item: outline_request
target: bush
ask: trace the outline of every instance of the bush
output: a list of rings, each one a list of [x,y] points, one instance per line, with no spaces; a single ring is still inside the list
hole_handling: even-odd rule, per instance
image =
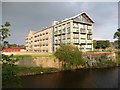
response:
[[[120,65],[120,51],[116,52],[116,57],[118,65]]]
[[[82,53],[81,50],[80,52],[78,48],[72,45],[65,44],[61,44],[59,49],[57,49],[56,53],[55,51],[55,56],[61,61],[63,62],[63,67],[66,68],[64,67],[71,68],[71,66],[75,65],[75,66],[79,65],[83,65],[84,63],[84,61],[82,57]]]
[[[2,55],[2,64],[3,62],[2,67],[2,84],[3,88],[14,87],[20,87],[20,79],[17,75],[17,71],[18,71],[16,67],[15,62],[18,61],[13,59],[13,57],[12,59],[13,55],[7,56],[9,55]]]

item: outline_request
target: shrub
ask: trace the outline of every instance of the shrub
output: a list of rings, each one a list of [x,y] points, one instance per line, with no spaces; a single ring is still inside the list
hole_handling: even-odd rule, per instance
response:
[[[84,61],[82,57],[82,53],[81,50],[80,52],[78,48],[72,45],[65,44],[61,44],[60,47],[60,49],[59,47],[55,53],[55,55],[59,60],[64,62],[63,65],[64,67],[68,67],[69,68],[73,65],[77,66],[78,65],[83,65],[84,63]]]
[[[20,79],[17,75],[17,71],[18,71],[16,67],[15,62],[18,61],[13,59],[13,55],[7,56],[9,55],[4,55],[3,53],[2,58],[2,84],[3,88],[10,87],[20,87]]]

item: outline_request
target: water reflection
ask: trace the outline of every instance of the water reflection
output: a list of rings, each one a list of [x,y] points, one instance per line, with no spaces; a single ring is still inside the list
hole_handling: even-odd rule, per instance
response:
[[[47,74],[31,76],[27,76],[21,77],[22,79],[22,86],[25,88],[117,88],[118,86],[118,68],[113,68],[109,69],[102,69],[84,70],[68,71],[61,72],[57,73]]]

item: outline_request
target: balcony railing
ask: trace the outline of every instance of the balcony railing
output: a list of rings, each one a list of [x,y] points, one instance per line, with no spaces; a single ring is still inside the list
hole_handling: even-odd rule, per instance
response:
[[[72,37],[75,39],[78,39],[79,37],[79,35],[77,35]]]
[[[57,35],[59,33],[56,31],[55,30],[54,35]]]
[[[66,40],[62,40],[62,43],[66,43]]]
[[[73,42],[74,43],[79,43],[79,40],[78,39],[74,39]]]
[[[62,33],[63,34],[65,34],[65,30],[63,28]]]
[[[55,44],[60,44],[60,41],[55,41]]]
[[[74,34],[75,33],[79,33],[79,30],[77,29],[73,29]]]
[[[62,40],[65,40],[65,37],[62,37]]]
[[[78,29],[80,28],[77,26],[78,27],[74,26],[73,27],[73,28]]]
[[[86,41],[85,40],[81,40],[78,42],[82,43],[86,43]]]
[[[80,31],[80,33],[84,33],[85,35],[86,32],[84,28],[81,28]]]
[[[87,43],[92,43],[92,40],[87,40]]]
[[[88,31],[88,35],[89,33],[91,36],[92,32],[93,31]]]

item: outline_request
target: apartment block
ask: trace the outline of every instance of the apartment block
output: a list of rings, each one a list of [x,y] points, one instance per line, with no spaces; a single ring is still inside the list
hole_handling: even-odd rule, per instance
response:
[[[27,37],[26,38],[26,49],[27,51],[40,52],[53,52],[53,27],[52,26],[44,28],[39,31],[35,32],[30,31]]]
[[[79,48],[79,50],[84,51],[89,51],[93,50],[93,38],[92,40],[93,34],[93,23],[94,23],[90,17],[85,13],[81,13],[81,14],[75,16],[61,21],[60,22],[56,22],[56,24],[54,26],[54,50],[55,52],[58,47],[59,49],[60,43],[66,43],[71,44]]]
[[[54,52],[59,48],[61,43],[66,43],[71,44],[79,48],[79,50],[84,51],[89,51],[93,50],[93,26],[94,22],[90,17],[88,14],[83,12],[83,13],[77,15],[60,21],[54,21],[52,25],[51,26],[40,30],[41,31],[34,32],[30,31],[26,39],[26,47],[27,51],[44,52]]]

